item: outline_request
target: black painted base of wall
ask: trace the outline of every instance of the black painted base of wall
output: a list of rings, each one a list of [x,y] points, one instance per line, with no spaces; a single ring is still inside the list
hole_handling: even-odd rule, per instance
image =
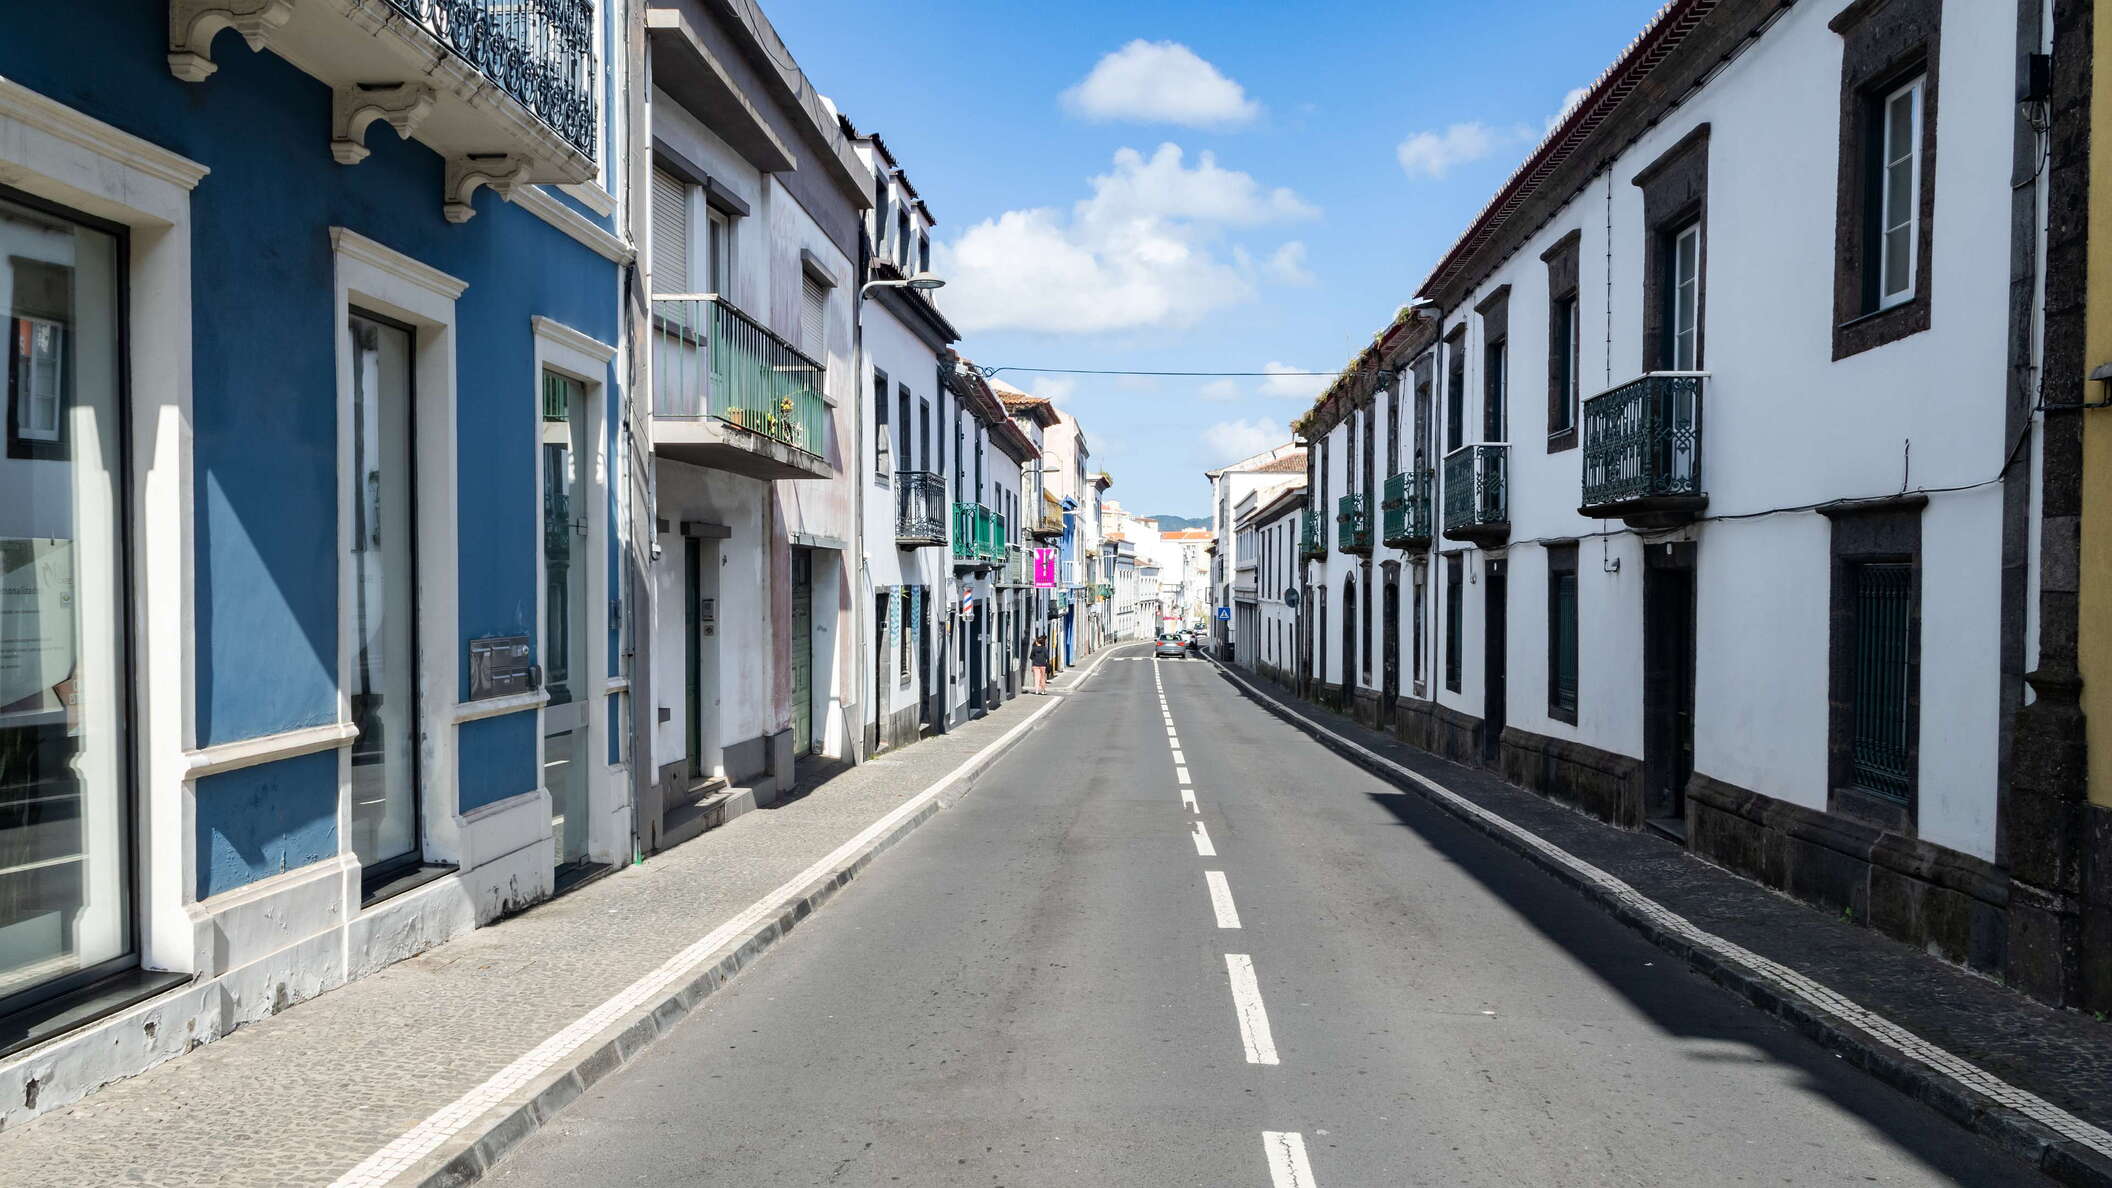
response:
[[[1447,759],[1464,764],[1481,765],[1483,723],[1481,719],[1433,701],[1402,698],[1397,700],[1393,733],[1409,744]]]
[[[1644,778],[1642,760],[1579,743],[1507,727],[1500,738],[1501,768],[1505,779],[1606,821],[1631,829],[1643,826]]]
[[[1382,694],[1376,690],[1357,688],[1353,693],[1349,710],[1352,717],[1361,724],[1375,729],[1382,728],[1381,720]]]
[[[1993,864],[1931,843],[1757,793],[1696,772],[1687,789],[1689,847],[1697,855],[1830,912],[1840,912],[1892,936],[1978,970],[1998,975],[2006,968],[2009,939],[2010,882],[2008,876]]]

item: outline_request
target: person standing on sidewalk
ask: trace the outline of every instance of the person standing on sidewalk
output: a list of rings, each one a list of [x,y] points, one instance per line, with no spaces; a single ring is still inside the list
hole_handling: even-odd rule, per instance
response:
[[[1033,679],[1033,692],[1046,695],[1046,681],[1049,659],[1046,636],[1037,636],[1031,649],[1029,658]]]

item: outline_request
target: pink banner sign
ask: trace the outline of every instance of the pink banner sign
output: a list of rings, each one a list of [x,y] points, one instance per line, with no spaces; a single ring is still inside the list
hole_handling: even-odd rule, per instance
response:
[[[1034,587],[1043,589],[1054,588],[1056,584],[1057,562],[1057,548],[1035,548],[1033,562]]]

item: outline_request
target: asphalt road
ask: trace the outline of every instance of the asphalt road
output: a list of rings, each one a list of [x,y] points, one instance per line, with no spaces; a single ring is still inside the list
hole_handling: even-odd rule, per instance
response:
[[[830,906],[631,1065],[609,1077],[492,1171],[502,1185],[1181,1185],[2026,1184],[2037,1174],[1709,984],[1510,852],[1326,750],[1249,699],[1206,662],[1129,659],[1124,650],[982,778],[966,799],[897,845]]]

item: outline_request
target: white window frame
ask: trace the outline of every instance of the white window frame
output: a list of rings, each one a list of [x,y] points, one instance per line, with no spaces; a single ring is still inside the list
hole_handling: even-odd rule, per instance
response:
[[[43,371],[51,379],[48,388],[40,388],[36,382],[40,373],[37,356],[32,353],[21,357],[22,373],[17,379],[23,397],[16,431],[26,441],[53,443],[60,441],[64,404],[67,323],[53,319],[30,316],[20,316],[10,320],[14,323],[30,323],[34,340],[36,328],[50,328],[59,347]],[[40,417],[40,407],[46,415]]]
[[[1699,321],[1701,313],[1701,276],[1702,270],[1700,225],[1698,221],[1688,224],[1674,235],[1670,246],[1672,278],[1670,298],[1671,344],[1670,359],[1671,369],[1675,371],[1692,371],[1699,367]],[[1692,287],[1693,293],[1692,324],[1681,324],[1684,305],[1681,299],[1683,290]],[[1693,246],[1693,272],[1682,275],[1681,262],[1684,257],[1683,247],[1691,239]],[[1687,344],[1686,358],[1682,358],[1681,346],[1683,337]]]
[[[1880,150],[1878,158],[1876,272],[1880,311],[1912,300],[1918,290],[1920,201],[1925,75],[1919,75],[1885,95],[1879,110]],[[1892,231],[1903,229],[1906,233],[1906,281],[1904,287],[1890,294],[1884,290],[1891,268],[1890,243]],[[1892,166],[1906,164],[1906,220],[1888,225],[1887,218],[1892,206]],[[1903,99],[1910,104],[1911,115],[1906,146],[1892,144],[1892,110]]]

